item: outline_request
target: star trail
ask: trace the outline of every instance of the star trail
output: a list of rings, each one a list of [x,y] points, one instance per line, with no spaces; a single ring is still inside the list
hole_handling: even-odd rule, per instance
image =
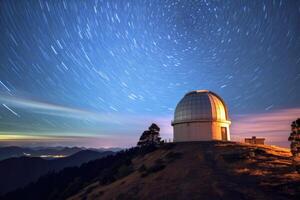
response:
[[[238,126],[240,116],[252,116],[284,112],[284,116],[289,116],[287,110],[293,110],[291,120],[300,113],[300,1],[261,1],[182,1],[178,0],[162,1],[141,1],[53,0],[28,0],[24,1],[10,0],[1,0],[0,8],[0,134],[39,138],[52,136],[56,138],[50,145],[130,146],[135,143],[142,131],[148,127],[151,122],[157,122],[162,128],[163,138],[171,138],[171,129],[170,123],[176,104],[187,91],[198,89],[208,89],[221,95],[228,105],[233,125]],[[17,142],[27,141],[26,145],[39,145],[39,140],[26,140],[21,138]],[[236,129],[236,135],[242,134],[242,125]],[[273,138],[286,133],[279,129]],[[5,140],[6,144],[14,144],[15,140]],[[85,138],[83,144],[80,137]]]

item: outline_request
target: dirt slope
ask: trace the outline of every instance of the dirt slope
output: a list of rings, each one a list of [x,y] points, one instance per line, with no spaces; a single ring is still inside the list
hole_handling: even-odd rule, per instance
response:
[[[259,146],[228,142],[192,142],[190,143],[178,143],[163,147],[142,157],[139,157],[134,160],[132,165],[134,172],[123,178],[108,185],[101,185],[96,182],[78,192],[78,194],[70,198],[70,200],[83,199],[193,199],[287,199],[300,199],[300,175],[295,172],[291,164],[290,158],[290,152],[286,149],[264,145]]]

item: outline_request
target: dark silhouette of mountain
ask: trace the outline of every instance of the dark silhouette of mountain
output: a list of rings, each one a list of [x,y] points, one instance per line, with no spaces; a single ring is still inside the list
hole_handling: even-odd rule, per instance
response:
[[[300,176],[292,166],[290,150],[264,145],[252,145],[230,142],[191,142],[189,143],[173,143],[165,144],[159,147],[149,146],[138,148],[132,148],[103,158],[88,162],[78,167],[65,168],[59,172],[50,173],[42,177],[36,182],[3,196],[4,200],[15,200],[19,199],[30,200],[40,199],[55,200],[70,199],[68,200],[85,199],[194,199],[223,199],[227,200],[236,199],[268,199],[273,200],[282,199],[300,199]]]
[[[99,152],[106,151],[110,151],[117,152],[122,150],[125,148],[115,147],[111,147],[107,148],[89,148],[89,150],[96,151],[101,151]]]
[[[88,150],[82,150],[68,157],[61,158],[57,159],[47,160],[37,157],[21,157],[11,158],[4,160],[0,161],[0,195],[26,185],[31,182],[38,180],[39,177],[51,171],[58,171],[66,167],[79,166],[83,163],[109,155],[114,154],[111,151],[99,152]]]
[[[7,147],[1,147],[0,150],[0,161],[8,158],[15,157],[27,156],[34,157],[39,157],[45,155],[57,155],[68,156],[83,150],[83,148],[75,147],[54,148],[43,148],[37,149],[26,147],[9,146]]]
[[[2,160],[12,157],[17,157],[24,156],[24,152],[26,152],[30,154],[35,151],[30,149],[14,146],[10,146],[8,147],[1,147],[0,150],[0,160]]]
[[[10,146],[6,147],[0,147],[0,161],[8,158],[25,156],[32,157],[39,157],[44,156],[45,159],[52,159],[56,156],[58,155],[63,156],[69,156],[83,150],[90,150],[99,152],[110,151],[116,152],[121,150],[121,148],[94,148],[74,147],[60,147],[62,146],[55,147],[23,147],[13,146]]]
[[[59,166],[60,169],[71,166],[79,166],[83,163],[93,160],[98,159],[102,157],[114,154],[113,152],[109,151],[100,152],[89,150],[83,150],[68,157],[63,158],[54,160],[52,162],[54,166]]]
[[[37,156],[40,155],[61,155],[68,156],[74,154],[83,150],[85,150],[84,148],[76,147],[65,147],[60,149],[52,148],[45,148],[37,150],[36,149]]]

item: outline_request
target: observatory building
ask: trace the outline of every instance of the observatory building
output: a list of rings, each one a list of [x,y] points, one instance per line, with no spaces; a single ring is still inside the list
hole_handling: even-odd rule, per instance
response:
[[[230,140],[229,126],[231,123],[228,117],[228,110],[224,102],[221,97],[214,93],[210,91],[206,90],[196,90],[188,93],[183,97],[177,105],[175,110],[174,119],[172,123],[174,135],[174,142],[196,141],[222,140],[226,141]]]

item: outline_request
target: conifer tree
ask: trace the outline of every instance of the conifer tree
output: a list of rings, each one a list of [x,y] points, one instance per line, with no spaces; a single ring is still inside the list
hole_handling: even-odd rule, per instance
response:
[[[148,130],[144,131],[140,138],[140,139],[137,144],[137,146],[142,147],[142,146],[153,145],[157,145],[161,143],[161,137],[160,139],[159,134],[160,128],[154,123],[152,123]]]
[[[294,158],[299,156],[300,154],[300,118],[298,118],[298,119],[292,122],[291,127],[291,131],[290,135],[288,139],[291,143],[290,145],[291,151],[292,154]]]

